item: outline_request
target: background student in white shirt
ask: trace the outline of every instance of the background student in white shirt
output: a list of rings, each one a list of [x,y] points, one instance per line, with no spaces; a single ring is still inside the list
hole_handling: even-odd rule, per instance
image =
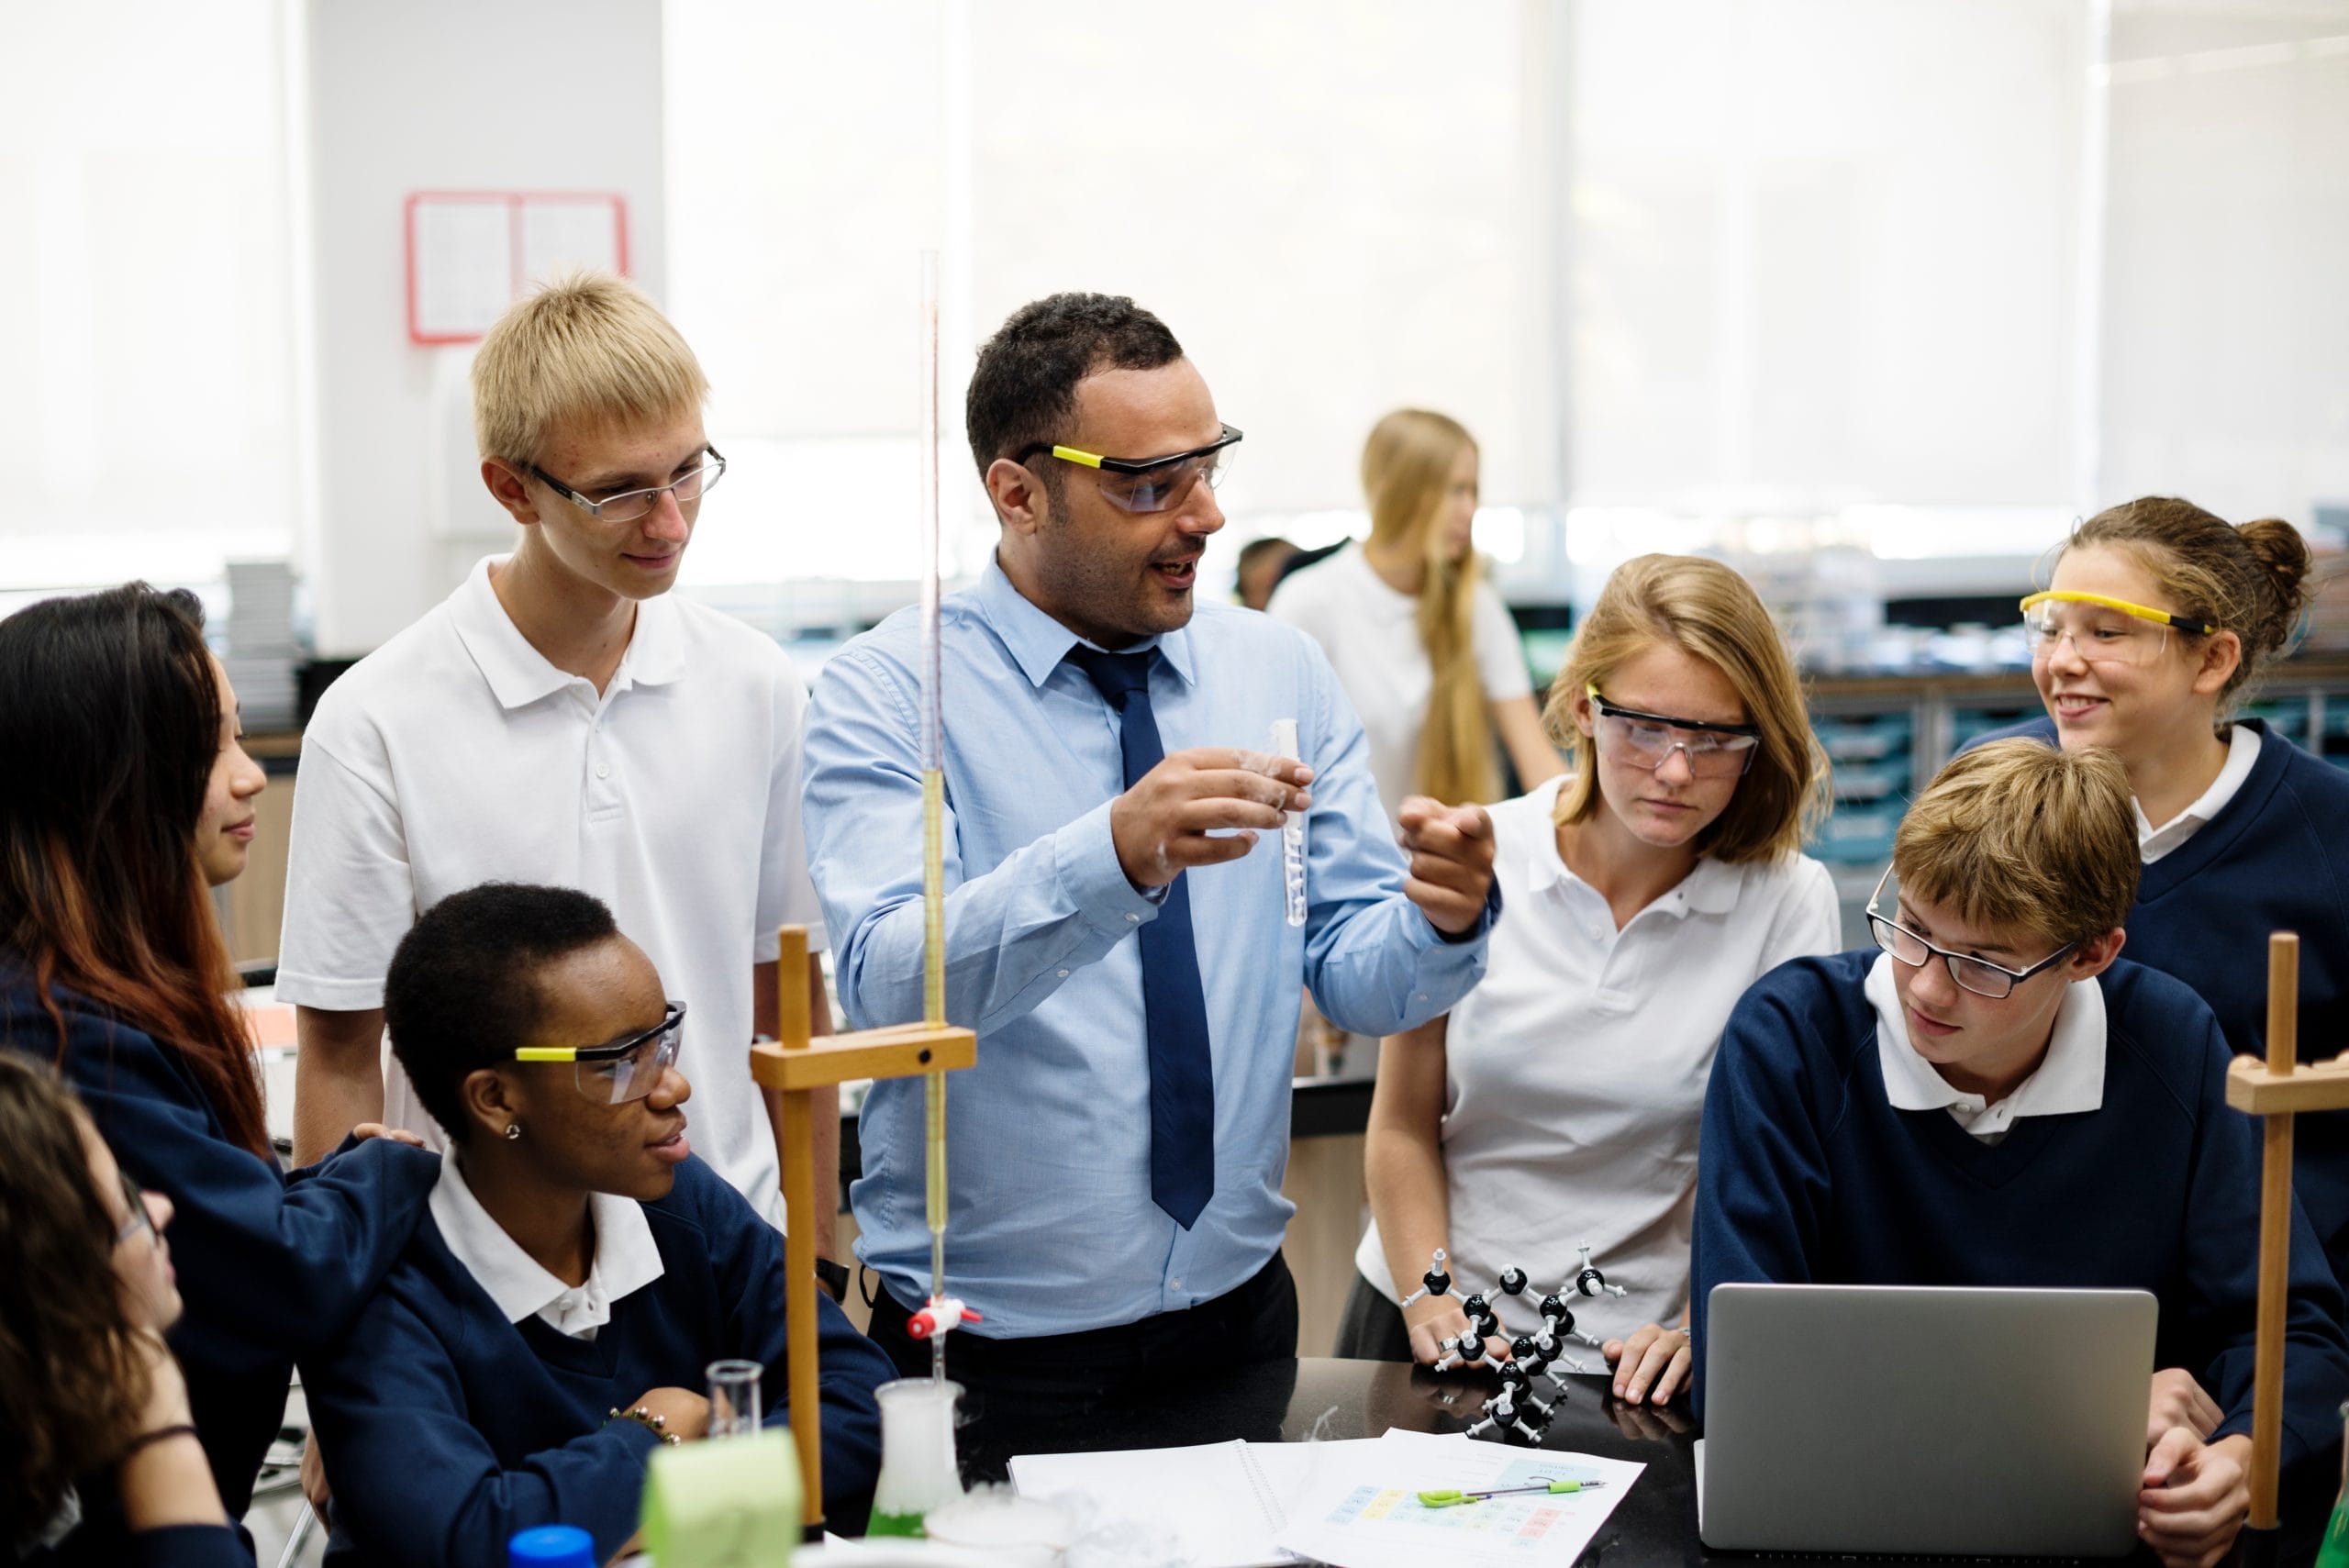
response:
[[[1471,528],[1479,494],[1479,450],[1464,427],[1439,413],[1403,408],[1375,425],[1363,450],[1362,478],[1373,521],[1370,539],[1284,578],[1273,595],[1267,612],[1305,630],[1323,647],[1364,727],[1378,795],[1391,817],[1408,795],[1426,795],[1451,805],[1490,802],[1501,793],[1493,742],[1497,734],[1522,784],[1529,788],[1559,774],[1564,766],[1542,728],[1515,627],[1471,545]]]
[[[296,1153],[305,1160],[333,1147],[356,1120],[437,1131],[396,1063],[381,1063],[384,979],[399,940],[420,914],[451,893],[491,880],[583,889],[606,902],[691,1006],[683,1063],[702,1088],[697,1118],[703,1156],[763,1215],[780,1218],[778,1124],[747,1070],[753,1030],[773,1029],[774,929],[788,919],[823,930],[805,862],[797,805],[806,688],[780,647],[739,621],[671,594],[707,493],[725,470],[702,425],[707,383],[692,350],[640,290],[609,275],[581,274],[516,304],[484,339],[472,370],[484,483],[522,529],[513,554],[482,562],[451,596],[344,674],[324,695],[306,733],[296,789],[277,995],[297,1005]],[[818,1107],[818,1173],[837,1164],[837,1116]],[[805,976],[819,1032],[830,1022],[814,958]],[[818,1216],[818,1252],[829,1257],[829,1205]]]
[[[1575,772],[1491,809],[1507,920],[1496,927],[1486,976],[1448,1016],[1384,1042],[1365,1155],[1374,1221],[1364,1239],[1336,1354],[1433,1362],[1466,1322],[1457,1300],[1431,1296],[1398,1310],[1442,1247],[1463,1290],[1486,1289],[1510,1266],[1527,1270],[1534,1288],[1495,1302],[1506,1335],[1539,1330],[1538,1301],[1579,1270],[1581,1243],[1626,1298],[1570,1296],[1580,1329],[1605,1338],[1623,1398],[1664,1402],[1687,1380],[1687,1336],[1676,1329],[1687,1305],[1699,1117],[1718,1038],[1743,989],[1779,962],[1838,947],[1838,903],[1825,868],[1798,852],[1806,822],[1823,805],[1827,767],[1809,728],[1793,659],[1750,584],[1714,561],[1650,554],[1619,567],[1582,626],[1550,696],[1547,722],[1575,755]]]

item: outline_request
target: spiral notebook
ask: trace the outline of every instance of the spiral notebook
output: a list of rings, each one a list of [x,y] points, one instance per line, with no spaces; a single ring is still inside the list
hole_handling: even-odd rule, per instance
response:
[[[1009,1462],[1010,1475],[1020,1495],[1044,1499],[1072,1495],[1165,1549],[1166,1556],[1203,1568],[1251,1568],[1301,1561],[1275,1544],[1274,1538],[1289,1526],[1291,1510],[1299,1500],[1359,1465],[1366,1452],[1379,1449],[1376,1440],[1256,1444],[1236,1440],[1220,1443],[1157,1449],[1016,1456]]]

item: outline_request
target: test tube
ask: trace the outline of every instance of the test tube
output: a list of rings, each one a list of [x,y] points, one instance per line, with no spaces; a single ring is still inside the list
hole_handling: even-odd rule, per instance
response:
[[[755,1435],[762,1426],[763,1364],[755,1361],[729,1359],[712,1362],[706,1369],[709,1409],[707,1434],[708,1438]]]
[[[1303,812],[1285,812],[1281,834],[1282,870],[1287,926],[1304,927],[1308,917],[1306,873],[1306,823]],[[1292,717],[1274,720],[1270,749],[1279,757],[1294,761],[1300,758],[1297,719]]]

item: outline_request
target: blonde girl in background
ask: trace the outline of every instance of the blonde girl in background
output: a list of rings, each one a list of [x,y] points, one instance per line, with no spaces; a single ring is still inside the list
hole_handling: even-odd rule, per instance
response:
[[[1368,1130],[1366,1170],[1372,1213],[1336,1354],[1433,1362],[1466,1323],[1457,1301],[1439,1295],[1399,1307],[1442,1247],[1465,1290],[1487,1286],[1510,1266],[1528,1270],[1535,1289],[1496,1305],[1507,1335],[1538,1331],[1538,1299],[1576,1271],[1583,1241],[1627,1298],[1575,1301],[1581,1329],[1605,1339],[1620,1396],[1664,1403],[1686,1383],[1689,1355],[1682,1323],[1687,1304],[1700,1110],[1719,1036],[1744,988],[1779,962],[1838,947],[1838,904],[1826,869],[1799,852],[1806,824],[1824,804],[1826,775],[1789,651],[1749,584],[1717,561],[1650,554],[1618,568],[1579,630],[1547,705],[1547,729],[1571,751],[1575,771],[1491,808],[1507,918],[1495,927],[1486,978],[1449,1016],[1384,1042]]]
[[[1493,740],[1497,734],[1523,786],[1531,787],[1559,774],[1563,765],[1542,728],[1515,627],[1472,547],[1470,532],[1479,495],[1479,451],[1472,436],[1456,421],[1440,413],[1403,408],[1382,417],[1365,442],[1360,473],[1373,523],[1369,540],[1292,573],[1277,586],[1267,609],[1312,635],[1327,653],[1366,731],[1372,772],[1389,817],[1410,794],[1427,795],[1449,804],[1488,803],[1502,792]]]

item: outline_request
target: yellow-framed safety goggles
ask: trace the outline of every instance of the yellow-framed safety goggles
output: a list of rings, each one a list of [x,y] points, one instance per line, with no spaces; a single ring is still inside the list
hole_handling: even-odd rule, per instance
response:
[[[1090,452],[1074,447],[1039,442],[1022,450],[1014,460],[1022,462],[1039,453],[1094,471],[1103,497],[1124,511],[1145,514],[1168,510],[1188,494],[1196,482],[1203,480],[1211,489],[1219,486],[1232,462],[1230,449],[1244,439],[1241,430],[1224,424],[1216,441],[1188,450],[1146,459],[1125,459]]]
[[[2034,608],[2051,603],[2080,603],[2117,611],[2162,627],[2172,628],[2195,635],[2206,635],[2219,629],[2209,622],[2113,597],[2082,591],[2050,591],[2033,593],[2020,601],[2019,609],[2028,617]]]
[[[2077,591],[2044,591],[2026,596],[2021,602],[2027,644],[2034,665],[2053,660],[2068,639],[2077,658],[2091,664],[2143,668],[2161,658],[2173,630],[2201,636],[2215,629],[2205,621],[2107,595]],[[2081,606],[2065,614],[2064,606]]]
[[[524,1063],[573,1063],[576,1084],[582,1094],[597,1103],[618,1104],[645,1097],[679,1055],[686,1006],[683,1001],[668,1000],[662,1022],[605,1044],[587,1046],[526,1046],[516,1049],[511,1059]]]

